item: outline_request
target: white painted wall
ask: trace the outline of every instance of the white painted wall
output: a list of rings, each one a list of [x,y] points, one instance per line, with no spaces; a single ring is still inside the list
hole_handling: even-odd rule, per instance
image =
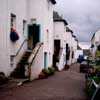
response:
[[[71,48],[72,42],[72,36],[71,32],[66,32],[66,36],[67,34],[66,38],[67,42]]]
[[[100,29],[96,32],[95,37],[95,42],[96,42],[100,43]]]
[[[57,39],[61,40],[61,48],[65,47],[64,46],[64,36],[66,35],[65,32],[65,27],[64,22],[58,21],[60,22],[54,22],[54,39],[57,40]]]
[[[7,38],[9,45],[9,49],[10,53],[9,51],[9,56],[13,55],[17,55],[16,54],[18,51],[23,42],[26,38],[27,37],[25,37],[27,33],[24,34],[23,31],[23,20],[26,20],[27,22],[27,9],[26,11],[27,7],[27,3],[26,0],[20,0],[20,4],[17,0],[8,0],[8,32],[10,36],[10,16],[12,12],[15,16],[16,14],[16,28],[15,26],[17,33],[18,31],[19,39],[19,40],[14,43],[8,39]],[[16,65],[19,61],[23,55],[27,48],[27,42],[25,42],[25,43],[21,49],[21,50],[17,56],[15,56],[15,67],[14,65],[11,69],[10,67],[10,72],[13,71],[16,66]]]
[[[29,10],[28,14],[29,16],[28,18],[29,20],[34,19],[36,19],[36,23],[41,25],[41,36],[40,34],[41,39],[40,37],[41,42],[45,43],[44,44],[43,52],[47,52],[47,57],[48,55],[47,59],[48,57],[47,63],[48,61],[47,66],[51,66],[52,64],[53,47],[53,4],[48,0],[30,0],[29,3],[28,8],[29,6],[28,12]],[[40,65],[43,66],[45,65]]]
[[[15,43],[12,43],[10,40],[10,46],[11,50],[10,51],[11,55],[15,55],[19,48],[22,42],[24,41],[25,37],[23,33],[23,20],[26,20],[27,21],[26,11],[27,3],[26,5],[26,0],[20,0],[20,2],[19,4],[17,0],[8,0],[9,1],[8,4],[9,13],[8,11],[9,16],[8,21],[9,19],[9,26],[8,26],[10,29],[10,14],[12,13],[16,15],[16,31],[17,31],[19,36],[19,40]]]
[[[7,77],[9,73],[8,73],[10,69],[10,60],[8,47],[8,43],[7,39],[8,41],[8,36],[9,32],[7,30],[7,23],[8,25],[7,21],[8,22],[7,18],[8,20],[8,15],[7,11],[8,11],[7,1],[5,0],[0,0],[0,72],[4,72],[6,75]],[[6,64],[5,62],[6,60]]]
[[[61,56],[59,60],[59,63],[57,64],[58,68],[58,70],[61,70],[59,71],[63,70],[64,67],[66,63],[65,58],[66,58],[65,53],[65,49],[63,49]]]
[[[74,54],[72,61],[72,63],[74,63],[78,60],[75,58],[75,53],[77,50],[77,42],[75,41],[75,37],[72,37],[72,46]]]
[[[33,80],[38,78],[38,76],[43,68],[44,67],[40,65],[43,65],[43,45],[42,45],[39,50],[39,51],[36,56],[33,62],[31,67],[31,71],[30,80]]]
[[[95,54],[98,44],[100,44],[100,30],[98,30],[95,34],[95,35],[91,41],[91,44],[95,45],[93,46],[95,47],[91,48],[90,53],[91,51],[92,56],[95,57]]]
[[[60,58],[58,63],[57,64],[59,70],[62,70],[64,67],[66,60],[65,62],[66,53],[65,55],[66,49],[66,40],[67,42],[66,37],[67,39],[66,34],[67,36],[66,31],[66,27],[63,21],[58,21],[56,22],[55,20],[54,25],[54,40],[60,40],[61,42],[61,47],[63,50]]]
[[[76,59],[80,56],[78,55],[83,55],[83,50],[77,50],[75,53],[75,57]]]
[[[20,4],[17,0],[1,0],[0,3],[0,21],[1,25],[0,26],[0,34],[1,32],[0,41],[0,57],[1,55],[0,62],[0,71],[3,71],[8,76],[10,73],[16,66],[16,65],[19,61],[24,52],[26,51],[27,47],[27,42],[25,42],[24,46],[23,44],[23,48],[22,48],[20,53],[14,58],[15,66],[11,67],[10,64],[10,56],[12,55],[16,55],[16,54],[24,40],[27,38],[27,33],[25,34],[23,34],[23,20],[26,20],[27,22],[27,24],[29,24],[31,23],[31,19],[36,19],[36,23],[41,25],[41,34],[40,38],[41,42],[44,42],[44,45],[42,53],[42,58],[40,57],[42,59],[44,59],[44,52],[47,52],[48,58],[47,63],[48,61],[47,66],[51,66],[52,64],[53,46],[53,4],[48,0],[20,0]],[[10,33],[10,14],[12,13],[16,15],[16,31],[17,31],[19,36],[19,40],[14,43],[11,42],[9,37]],[[44,65],[43,63],[40,63],[42,67],[43,69]],[[6,64],[5,62],[6,59]],[[37,64],[38,66],[38,63]]]
[[[66,39],[66,40],[69,46],[70,50],[70,56],[68,61],[67,62],[68,65],[71,65],[72,61],[72,33],[70,32],[66,32],[66,36],[67,34]]]
[[[23,34],[23,19],[26,19],[26,4],[25,0],[20,0],[20,3],[17,2],[19,1],[13,0],[1,0],[0,3],[0,24],[1,22],[0,28],[1,26],[0,31],[1,34],[0,39],[0,56],[1,54],[0,63],[0,71],[6,72],[4,73],[8,76],[10,73],[14,68],[13,66],[13,69],[10,65],[10,56],[12,55],[16,55],[16,53],[18,50],[21,44],[25,38]],[[10,14],[12,13],[16,15],[16,29],[20,38],[19,39],[16,43],[13,43],[11,42],[9,36],[10,38]],[[20,54],[19,56],[21,56]],[[5,62],[6,60],[6,64]]]
[[[75,40],[75,52],[74,50],[75,53],[73,54],[77,54],[76,53],[78,49],[78,41]],[[76,55],[74,55],[75,59],[75,62],[77,62],[77,58]]]

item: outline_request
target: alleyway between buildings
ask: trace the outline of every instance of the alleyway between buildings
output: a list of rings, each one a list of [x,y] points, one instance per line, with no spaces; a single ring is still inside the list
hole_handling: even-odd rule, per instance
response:
[[[3,86],[0,86],[0,100],[87,100],[86,98],[85,87],[85,83],[84,74],[81,74],[79,71],[79,64],[73,64],[75,65],[71,66],[69,70],[58,72],[55,73],[55,75],[50,77],[46,79],[41,80],[37,80],[27,83],[26,83],[19,87],[13,83],[14,84],[10,83],[9,83]]]

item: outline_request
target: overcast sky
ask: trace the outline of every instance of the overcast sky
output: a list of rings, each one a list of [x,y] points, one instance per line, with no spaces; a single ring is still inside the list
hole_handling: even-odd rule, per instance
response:
[[[60,15],[64,15],[63,16],[66,20],[68,22],[69,26],[74,32],[74,33],[77,37],[78,40],[82,42],[90,42],[92,36],[100,27],[100,0],[56,0],[57,2],[57,4],[55,6],[56,11],[58,11]]]

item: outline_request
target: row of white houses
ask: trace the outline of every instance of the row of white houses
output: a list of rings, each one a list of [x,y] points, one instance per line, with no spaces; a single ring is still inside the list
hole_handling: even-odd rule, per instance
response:
[[[95,33],[94,33],[91,39],[91,50],[90,48],[91,54],[94,58],[95,57],[95,53],[98,45],[100,45],[100,29]]]
[[[60,57],[59,62],[55,64],[59,64],[57,65],[59,70],[62,70],[64,65],[67,63],[68,65],[72,65],[71,64],[76,62],[75,53],[77,50],[77,46],[78,42],[76,38],[77,37],[73,35],[73,31],[69,29],[67,25],[68,25],[68,24],[65,19],[64,19],[56,12],[53,13],[54,25],[54,37],[53,35],[54,39],[54,56],[58,56],[58,59],[60,55]]]
[[[68,28],[67,26],[68,24],[65,19],[62,18],[58,13],[53,11],[53,7],[56,3],[56,1],[54,0],[20,0],[20,4],[17,0],[0,0],[0,72],[4,72],[6,76],[8,76],[12,75],[12,76],[16,75],[19,77],[23,77],[24,75],[32,80],[38,77],[38,75],[44,67],[45,68],[52,66],[56,67],[57,66],[59,70],[62,70],[65,64],[71,65],[72,63],[76,62],[74,55],[77,49],[77,44],[78,42],[76,38],[73,34],[73,31]]]

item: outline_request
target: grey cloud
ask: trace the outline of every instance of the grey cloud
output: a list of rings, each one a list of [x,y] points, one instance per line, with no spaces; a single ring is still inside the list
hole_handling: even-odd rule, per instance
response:
[[[68,21],[69,25],[72,29],[79,40],[79,41],[83,41],[90,42],[92,36],[100,27],[100,9],[99,11],[100,4],[100,0],[57,0],[57,4],[55,8],[61,15],[63,15],[64,18]]]

